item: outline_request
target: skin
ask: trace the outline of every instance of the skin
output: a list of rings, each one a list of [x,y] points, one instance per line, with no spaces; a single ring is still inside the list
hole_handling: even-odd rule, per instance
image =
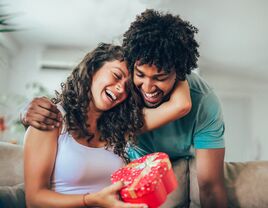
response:
[[[92,81],[91,92],[93,97],[93,101],[91,106],[95,112],[101,112],[106,111],[114,107],[122,102],[127,98],[127,94],[126,85],[129,78],[129,73],[125,62],[121,62],[117,60],[110,62],[106,62],[101,69],[96,72],[93,76]],[[107,90],[114,95],[116,99],[114,100],[109,96],[107,96]]]
[[[135,85],[139,91],[143,99],[146,106],[149,107],[156,107],[160,105],[163,101],[164,98],[170,93],[173,88],[176,81],[176,75],[175,71],[174,71],[170,73],[169,74],[164,72],[163,70],[159,71],[155,65],[151,65],[151,66],[146,64],[139,66],[135,64],[134,72],[134,76],[133,80]]]
[[[199,186],[200,196],[200,202],[202,207],[217,208],[227,208],[227,195],[224,183],[224,173],[223,169],[225,148],[219,149],[202,149],[196,150],[196,157],[197,177]]]

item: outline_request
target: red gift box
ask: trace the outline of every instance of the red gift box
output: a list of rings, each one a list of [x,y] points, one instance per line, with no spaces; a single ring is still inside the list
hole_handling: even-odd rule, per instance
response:
[[[147,204],[151,208],[155,208],[160,206],[165,201],[168,194],[177,188],[177,181],[172,168],[168,155],[164,153],[159,152],[157,153],[150,154],[133,161],[126,166],[118,170],[112,174],[111,178],[112,184],[120,180],[124,182],[126,186],[120,190],[120,194],[123,201],[133,203],[143,203]]]

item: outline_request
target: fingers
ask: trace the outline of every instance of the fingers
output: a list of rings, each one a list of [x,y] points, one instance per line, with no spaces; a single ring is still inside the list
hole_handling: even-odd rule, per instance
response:
[[[43,123],[43,124],[50,125],[57,125],[55,124],[59,122],[58,114],[52,113],[48,110],[41,108],[37,109],[29,109],[27,113],[26,114],[26,118],[32,120]]]
[[[117,204],[116,207],[119,208],[147,208],[149,207],[145,204],[134,204],[121,202]]]
[[[29,109],[34,110],[32,111],[38,110],[39,114],[43,115],[52,119],[56,120],[58,116],[59,111],[54,103],[53,103],[48,99],[44,97],[40,98],[35,98],[31,103],[29,107]]]
[[[34,121],[32,123],[31,121],[31,126],[33,126],[33,127],[38,129],[41,130],[52,130],[56,127],[53,125],[45,125],[41,123]]]
[[[32,102],[32,103],[36,103],[38,105],[42,108],[50,110],[52,112],[57,113],[58,111],[58,110],[55,104],[47,98],[45,97],[41,97],[39,98],[35,98]]]
[[[137,204],[125,203],[121,201],[120,202],[116,196],[115,200],[118,202],[115,207],[118,208],[146,208],[149,207],[145,204]],[[107,190],[105,191],[110,191],[112,193],[116,193],[121,190],[124,186],[124,183],[121,181],[119,181],[110,186],[106,188]]]
[[[27,124],[39,129],[44,130],[49,130],[60,126],[61,116],[55,104],[52,103],[48,98],[42,97],[41,98],[37,98],[33,99],[31,103],[29,105],[24,116],[23,117],[23,122],[24,120]]]
[[[119,181],[115,183],[106,188],[108,190],[106,191],[114,192],[114,193],[119,191],[119,190],[123,188],[124,184],[122,181]]]

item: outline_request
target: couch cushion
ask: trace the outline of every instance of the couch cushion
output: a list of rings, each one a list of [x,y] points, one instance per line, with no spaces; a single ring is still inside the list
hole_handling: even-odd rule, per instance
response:
[[[188,160],[179,160],[172,164],[174,172],[178,181],[178,188],[174,191],[168,195],[166,202],[160,207],[162,208],[182,208],[187,207],[189,195],[188,189],[189,185],[188,174],[189,174],[188,167]]]
[[[23,182],[23,150],[22,146],[12,144],[4,142],[0,142],[0,159],[1,157],[0,164],[0,186],[12,186]]]
[[[235,163],[225,163],[225,181],[226,187],[228,191],[228,199],[230,207],[256,208],[267,208],[268,206],[268,161],[255,161],[257,162]]]
[[[268,206],[268,161],[256,161],[252,162],[240,162],[232,163],[234,162],[225,163],[224,171],[225,179],[225,184],[227,189],[228,201],[228,207],[232,207],[239,208],[237,207],[248,208],[267,208]],[[200,207],[199,191],[196,174],[196,170],[195,161],[191,161],[190,166],[190,194],[191,208]]]
[[[7,208],[24,208],[26,207],[24,189],[24,185],[22,184],[18,184],[20,185],[12,186],[0,186],[0,207]]]

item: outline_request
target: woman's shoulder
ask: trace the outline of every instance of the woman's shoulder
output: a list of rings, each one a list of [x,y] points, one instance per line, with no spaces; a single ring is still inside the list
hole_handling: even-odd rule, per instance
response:
[[[36,144],[41,145],[50,144],[56,142],[57,142],[57,138],[59,137],[59,128],[56,128],[52,130],[47,131],[41,130],[38,129],[31,126],[27,128],[27,130],[24,137],[24,144],[28,143],[29,144]]]

